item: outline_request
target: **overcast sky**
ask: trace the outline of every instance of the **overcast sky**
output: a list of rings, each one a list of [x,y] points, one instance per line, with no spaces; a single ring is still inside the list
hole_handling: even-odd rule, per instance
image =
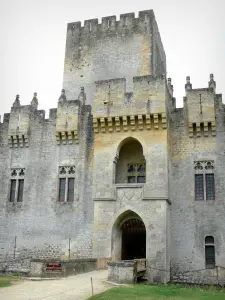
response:
[[[167,58],[167,76],[172,78],[172,83],[174,87],[174,94],[177,100],[177,106],[182,106],[183,102],[185,78],[189,75],[194,88],[207,86],[210,72],[214,74],[217,85],[217,93],[225,93],[225,5],[225,0],[191,0],[187,1],[181,0],[124,1],[118,0],[107,1],[99,0],[84,0],[80,1],[72,0],[0,0],[0,18],[1,22],[0,31],[0,88],[1,92],[0,109],[0,114],[9,112],[16,94],[20,94],[20,100],[23,105],[30,103],[34,92],[38,92],[39,109],[45,109],[47,115],[50,108],[56,107],[62,86],[67,23],[89,19],[113,15],[119,15],[123,13],[135,12],[136,16],[139,11],[153,9],[155,14]]]

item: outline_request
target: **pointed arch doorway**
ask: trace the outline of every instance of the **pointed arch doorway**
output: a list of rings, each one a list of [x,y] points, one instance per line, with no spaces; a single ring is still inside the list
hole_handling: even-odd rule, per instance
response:
[[[143,221],[139,215],[134,212],[129,210],[120,215],[115,222],[112,229],[112,260],[130,260],[135,259],[146,258],[146,229]]]

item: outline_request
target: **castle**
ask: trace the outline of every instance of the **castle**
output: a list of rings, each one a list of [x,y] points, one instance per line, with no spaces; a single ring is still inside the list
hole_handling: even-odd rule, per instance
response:
[[[109,261],[130,260],[136,258],[146,258],[148,262],[148,278],[150,282],[164,282],[180,279],[192,282],[207,282],[225,267],[225,145],[225,109],[221,94],[216,94],[216,84],[212,73],[206,88],[192,88],[190,77],[186,78],[184,103],[183,108],[176,108],[171,79],[166,77],[166,58],[153,10],[140,11],[137,19],[133,13],[120,15],[119,21],[115,16],[104,17],[100,23],[95,19],[85,21],[83,28],[80,22],[68,23],[64,71],[63,89],[56,108],[51,109],[47,120],[43,110],[38,110],[38,100],[36,92],[30,105],[21,105],[18,94],[10,112],[4,115],[4,119],[0,126],[0,180],[1,184],[0,201],[0,268],[6,264],[8,269],[29,269],[31,259],[95,259],[104,265]]]

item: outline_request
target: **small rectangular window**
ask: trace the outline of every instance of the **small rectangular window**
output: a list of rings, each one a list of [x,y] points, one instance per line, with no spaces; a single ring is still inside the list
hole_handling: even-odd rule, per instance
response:
[[[137,182],[140,183],[145,183],[145,176],[138,176],[137,178]]]
[[[135,183],[136,181],[136,177],[134,176],[128,176],[128,183]]]
[[[66,183],[66,178],[60,178],[59,181],[59,201],[62,202],[60,201],[64,202],[65,200]]]
[[[16,180],[12,179],[11,181],[10,194],[10,202],[14,202],[15,198],[16,190]]]
[[[203,178],[203,174],[195,174],[195,199],[198,200],[204,200],[204,187]]]
[[[205,175],[206,187],[206,200],[215,200],[215,191],[214,178],[214,174],[207,174]]]
[[[74,199],[74,178],[68,178],[68,197],[67,201],[70,202],[72,202]]]
[[[18,191],[17,202],[22,202],[23,198],[24,181],[24,179],[19,179],[18,182]]]
[[[214,268],[215,266],[215,247],[213,246],[205,246],[205,256],[206,264],[206,268]]]

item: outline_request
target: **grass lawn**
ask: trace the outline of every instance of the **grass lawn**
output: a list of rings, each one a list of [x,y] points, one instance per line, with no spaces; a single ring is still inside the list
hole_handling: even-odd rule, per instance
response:
[[[135,285],[128,287],[123,287],[113,288],[101,294],[93,296],[89,300],[133,300],[165,300],[163,299],[172,300],[225,300],[225,290],[220,290],[213,287],[207,287],[203,288],[197,287],[187,287],[179,285],[157,285],[153,286],[147,285]]]
[[[15,282],[17,281],[20,280],[20,276],[18,275],[14,276],[0,276],[0,288],[3,287],[7,287],[12,285],[14,281]]]

